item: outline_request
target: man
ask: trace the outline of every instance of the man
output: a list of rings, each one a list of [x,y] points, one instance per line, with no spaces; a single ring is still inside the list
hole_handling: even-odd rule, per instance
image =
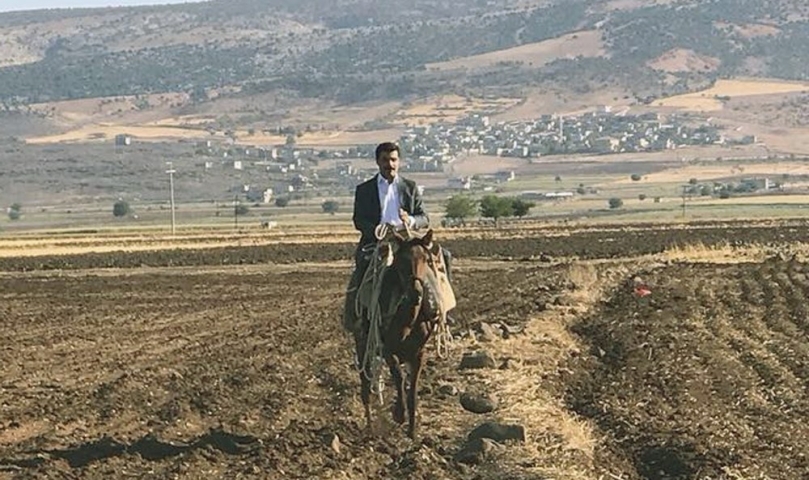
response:
[[[353,220],[355,228],[360,231],[361,237],[355,252],[355,267],[348,288],[344,310],[344,327],[353,332],[360,324],[355,309],[355,301],[358,287],[369,264],[365,249],[371,249],[376,244],[375,229],[379,224],[391,224],[400,229],[405,223],[410,228],[416,230],[429,227],[429,218],[423,207],[421,196],[415,182],[401,177],[398,173],[400,162],[400,147],[393,142],[383,142],[376,147],[375,156],[379,172],[369,180],[357,186],[355,193]],[[447,266],[447,275],[449,278],[450,260],[449,252],[444,249],[445,253],[444,259]]]

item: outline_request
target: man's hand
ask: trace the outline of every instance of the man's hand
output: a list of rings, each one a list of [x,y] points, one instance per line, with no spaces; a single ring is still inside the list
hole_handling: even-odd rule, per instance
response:
[[[399,211],[399,217],[403,223],[403,224],[409,226],[407,227],[412,227],[411,219],[409,215],[404,209],[400,208]]]

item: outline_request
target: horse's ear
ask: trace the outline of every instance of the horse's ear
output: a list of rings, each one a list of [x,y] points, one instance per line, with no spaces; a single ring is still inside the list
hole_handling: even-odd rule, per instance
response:
[[[433,231],[432,229],[428,229],[428,230],[421,240],[423,245],[428,249],[432,248],[433,236]]]

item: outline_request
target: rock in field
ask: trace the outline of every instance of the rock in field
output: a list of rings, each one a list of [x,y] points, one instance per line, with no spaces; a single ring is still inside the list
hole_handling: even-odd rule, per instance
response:
[[[525,441],[525,429],[523,425],[504,424],[493,422],[485,422],[477,427],[468,434],[468,440],[487,438],[499,442],[504,442],[510,440],[517,440],[523,442]]]
[[[455,455],[455,460],[460,463],[471,464],[477,464],[487,457],[505,450],[505,447],[494,441],[486,438],[481,438],[472,440],[466,442],[462,449]]]
[[[462,369],[473,369],[492,368],[496,368],[495,360],[487,351],[479,351],[475,352],[468,352],[463,355],[459,368]]]
[[[480,414],[492,412],[497,408],[498,404],[496,399],[489,395],[481,395],[473,393],[465,392],[460,397],[461,406],[466,410],[471,412]]]

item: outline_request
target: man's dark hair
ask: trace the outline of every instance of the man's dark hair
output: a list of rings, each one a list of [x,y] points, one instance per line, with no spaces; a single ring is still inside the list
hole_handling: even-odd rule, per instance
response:
[[[399,146],[393,142],[384,142],[379,144],[376,148],[375,155],[375,159],[378,161],[383,154],[386,153],[396,152],[401,154]]]

